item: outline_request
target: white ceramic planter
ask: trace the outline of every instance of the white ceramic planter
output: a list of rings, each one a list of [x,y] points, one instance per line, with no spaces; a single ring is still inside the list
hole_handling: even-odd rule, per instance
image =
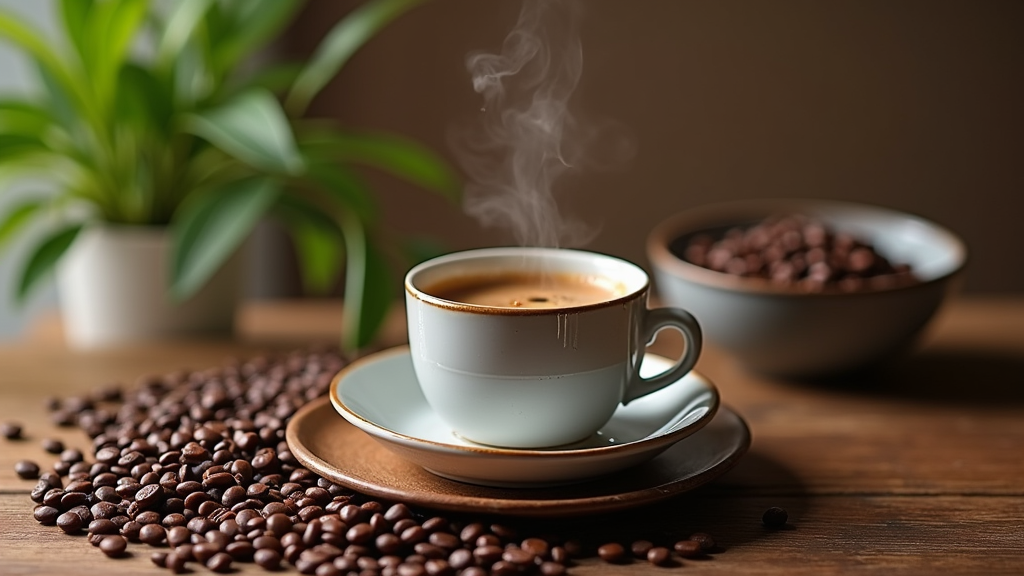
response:
[[[200,292],[186,302],[178,303],[169,294],[170,236],[164,227],[99,226],[84,229],[58,265],[57,282],[65,334],[70,347],[80,349],[104,348],[141,341],[166,339],[192,335],[226,335],[232,331],[235,310],[240,294],[241,258],[235,255]]]

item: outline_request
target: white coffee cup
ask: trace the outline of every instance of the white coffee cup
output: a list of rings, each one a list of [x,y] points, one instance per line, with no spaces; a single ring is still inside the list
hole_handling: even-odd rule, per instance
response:
[[[701,351],[702,335],[697,321],[687,312],[677,308],[647,309],[649,278],[639,266],[614,257],[586,251],[545,248],[489,248],[448,254],[420,264],[408,271],[405,281],[409,341],[416,376],[429,405],[456,434],[472,442],[512,448],[538,448],[567,444],[586,438],[607,422],[620,403],[624,404],[676,382],[692,369]],[[456,284],[463,279],[513,274],[550,274],[592,278],[609,288],[609,296],[601,301],[550,308],[529,308],[475,304],[446,299],[433,294],[439,286]],[[647,346],[658,331],[670,326],[684,335],[685,353],[671,369],[651,379],[640,378],[639,369]]]

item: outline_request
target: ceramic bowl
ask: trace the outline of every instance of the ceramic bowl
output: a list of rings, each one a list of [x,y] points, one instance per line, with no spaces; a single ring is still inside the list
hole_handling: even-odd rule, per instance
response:
[[[964,243],[951,231],[917,216],[876,206],[824,200],[762,200],[709,205],[678,213],[657,225],[647,238],[647,252],[653,271],[657,292],[664,303],[687,309],[699,320],[708,342],[723,348],[753,371],[775,375],[805,378],[831,377],[879,363],[908,348],[955,285],[968,257]],[[909,264],[920,282],[897,287],[867,289],[855,292],[808,293],[791,286],[718,272],[686,262],[681,256],[691,236],[702,233],[719,234],[730,227],[750,225],[770,216],[795,213],[815,218],[836,231],[848,233],[869,244],[891,261]]]

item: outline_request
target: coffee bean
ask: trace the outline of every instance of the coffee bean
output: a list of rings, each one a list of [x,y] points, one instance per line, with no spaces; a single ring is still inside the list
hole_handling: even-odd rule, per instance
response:
[[[628,557],[624,548],[621,544],[615,543],[607,543],[599,547],[597,551],[600,558],[602,560],[609,563],[621,563],[627,560]]]
[[[163,489],[157,484],[152,484],[141,487],[136,493],[134,500],[138,504],[139,508],[144,509],[154,506],[163,497]]]
[[[492,576],[512,576],[516,574],[520,571],[520,567],[510,562],[502,560],[494,563],[491,567],[491,572]]]
[[[301,466],[284,440],[284,427],[294,411],[306,401],[323,395],[342,363],[335,357],[325,355],[294,355],[278,363],[265,361],[230,364],[220,369],[141,379],[137,389],[122,394],[122,409],[84,408],[82,398],[68,401],[62,409],[76,409],[71,418],[93,438],[92,463],[86,463],[84,456],[64,449],[54,471],[69,475],[67,488],[56,474],[33,489],[32,500],[42,503],[33,512],[40,521],[56,523],[63,508],[79,518],[78,529],[68,526],[72,534],[88,524],[96,546],[106,537],[172,546],[174,551],[153,560],[175,572],[185,571],[187,562],[199,561],[212,570],[230,570],[234,562],[252,561],[271,571],[287,560],[305,573],[329,574],[372,571],[382,576],[409,575],[451,576],[480,574],[483,567],[495,574],[564,574],[573,544],[545,538],[518,539],[515,527],[477,522],[456,525],[440,515],[422,519],[409,505],[399,502],[388,505],[355,494]]]
[[[230,543],[225,547],[225,551],[236,561],[243,562],[252,562],[256,549],[250,542],[242,541],[236,541]]]
[[[165,567],[173,573],[178,574],[183,573],[186,568],[186,559],[180,555],[177,551],[168,553],[165,559]]]
[[[535,555],[521,548],[515,547],[510,547],[505,550],[502,555],[503,560],[517,566],[532,566],[535,562],[536,558]]]
[[[84,524],[82,519],[77,513],[70,511],[59,515],[55,522],[58,527],[67,534],[76,534],[80,532]]]
[[[188,529],[179,525],[168,528],[166,532],[166,537],[168,544],[172,547],[176,547],[189,541],[191,533]]]
[[[121,535],[125,536],[130,542],[139,542],[142,525],[134,521],[129,521],[121,527],[120,531]]]
[[[475,561],[472,551],[465,548],[460,548],[453,551],[448,558],[448,561],[451,567],[457,570],[462,570],[474,565]]]
[[[683,541],[676,542],[673,547],[676,553],[683,558],[692,558],[702,556],[704,553],[700,542],[692,540],[681,540]]]
[[[35,520],[44,525],[52,525],[56,524],[58,517],[61,513],[57,508],[50,506],[42,505],[35,508],[33,512],[33,516]]]
[[[770,507],[763,513],[762,520],[764,526],[771,528],[778,528],[784,526],[788,520],[788,513],[785,509],[778,507]]]
[[[150,524],[142,525],[139,534],[139,540],[144,543],[148,544],[152,546],[157,546],[163,544],[166,538],[166,530],[159,524],[154,523]]]
[[[567,551],[564,547],[560,546],[555,546],[551,548],[550,554],[552,561],[559,564],[564,564],[568,563],[569,559],[569,555]]]
[[[282,560],[281,555],[278,550],[267,548],[257,549],[254,555],[254,562],[262,568],[269,571],[278,569]]]
[[[631,547],[631,551],[634,557],[639,559],[643,559],[647,558],[648,552],[655,546],[650,541],[642,540],[632,542]]]
[[[707,234],[701,233],[674,241],[670,248],[677,256],[693,264],[728,274],[764,279],[779,286],[805,292],[838,291],[855,291],[869,289],[884,289],[918,282],[906,264],[893,265],[871,246],[846,234],[834,231],[824,224],[801,214],[770,217],[746,229],[738,228],[730,229],[717,241]]]
[[[0,433],[6,440],[18,440],[22,438],[22,426],[15,422],[8,421],[6,422],[0,423]]]
[[[99,544],[100,550],[108,557],[114,558],[123,556],[127,548],[127,542],[125,538],[119,535],[105,535]]]
[[[162,568],[166,568],[166,561],[168,554],[165,552],[153,552],[150,556],[151,562],[158,567]]]
[[[668,548],[662,547],[653,547],[646,553],[646,559],[652,564],[659,566],[663,566],[669,564],[671,557],[671,553]]]
[[[703,552],[707,552],[712,550],[717,546],[715,541],[708,533],[694,533],[688,539],[692,541],[698,542]]]
[[[21,460],[15,463],[14,469],[15,473],[22,479],[36,479],[39,477],[40,469],[37,463],[26,460]]]
[[[461,540],[455,535],[445,532],[432,532],[427,540],[432,544],[450,551],[460,547],[462,544]],[[543,555],[544,553],[536,551],[534,548],[529,548],[532,553],[539,555]],[[528,544],[524,542],[522,548],[528,549]]]
[[[84,457],[83,453],[79,450],[74,448],[63,450],[60,454],[60,460],[65,463],[72,464],[83,461]]]
[[[119,534],[119,529],[110,519],[95,519],[89,523],[88,528],[89,533],[104,535],[108,535]]]
[[[206,567],[212,571],[219,573],[226,573],[231,571],[233,559],[230,554],[224,552],[220,552],[215,554],[205,562]]]

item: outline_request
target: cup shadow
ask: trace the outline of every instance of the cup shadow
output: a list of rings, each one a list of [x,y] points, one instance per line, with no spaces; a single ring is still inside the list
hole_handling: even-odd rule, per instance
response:
[[[830,388],[840,392],[930,403],[978,406],[1024,406],[1024,386],[1021,378],[1024,373],[1024,357],[1007,352],[972,350],[932,349],[919,351],[870,369],[836,378],[802,381],[798,385]]]

